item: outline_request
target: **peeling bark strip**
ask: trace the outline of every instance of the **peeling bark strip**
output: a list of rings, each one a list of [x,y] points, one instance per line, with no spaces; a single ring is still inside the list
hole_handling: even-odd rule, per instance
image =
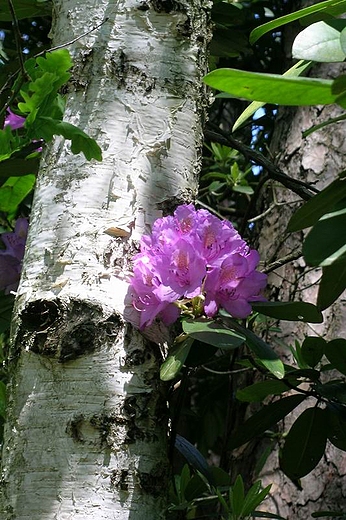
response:
[[[95,137],[103,150],[103,163],[87,163],[83,156],[73,156],[60,138],[46,150],[37,184],[21,284],[18,293],[13,330],[8,418],[3,457],[0,514],[1,520],[152,520],[166,517],[168,464],[167,455],[167,417],[165,388],[159,380],[158,370],[161,359],[158,344],[162,335],[159,328],[153,332],[154,343],[143,337],[129,322],[136,318],[125,303],[128,289],[127,275],[139,236],[149,229],[155,218],[173,211],[178,203],[191,201],[195,194],[202,142],[202,125],[205,101],[201,78],[206,71],[206,49],[209,0],[117,0],[54,0],[54,45],[68,41],[107,19],[101,27],[73,45],[74,74],[68,86],[66,119]]]

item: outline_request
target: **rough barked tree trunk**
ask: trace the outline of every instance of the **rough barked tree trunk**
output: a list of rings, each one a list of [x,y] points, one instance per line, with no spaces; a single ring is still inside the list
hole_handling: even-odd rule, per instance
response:
[[[103,520],[126,519],[137,520],[165,518],[168,466],[166,445],[167,425],[165,390],[158,378],[160,355],[158,344],[165,336],[164,331],[154,328],[149,339],[142,336],[129,322],[135,320],[131,307],[125,305],[128,289],[127,275],[139,235],[148,230],[154,219],[173,210],[178,204],[194,199],[200,162],[204,95],[201,80],[206,64],[208,0],[82,0],[54,0],[53,44],[70,41],[103,21],[103,25],[71,46],[75,65],[68,88],[66,120],[75,124],[97,139],[103,151],[103,163],[86,162],[83,156],[73,156],[65,143],[58,138],[45,152],[37,184],[21,284],[18,290],[10,365],[12,375],[3,459],[0,517],[4,520]]]
[[[323,107],[284,108],[280,110],[272,145],[273,156],[277,158],[277,165],[290,177],[313,183],[320,189],[333,181],[338,173],[346,167],[345,122],[334,124],[303,138],[302,131],[343,113],[342,109],[334,105]],[[269,458],[262,473],[263,484],[273,483],[271,491],[271,498],[265,509],[292,520],[307,520],[312,512],[324,510],[338,510],[345,511],[346,487],[346,454],[329,443],[324,457],[313,472],[301,479],[302,491],[289,481],[278,468],[278,453],[276,449]],[[301,250],[304,233],[300,232],[288,236],[286,229],[290,217],[300,204],[299,197],[285,188],[276,186],[273,191],[276,203],[280,204],[265,218],[260,239],[260,249],[267,264]],[[278,268],[270,276],[271,300],[292,300],[316,303],[318,287],[317,283],[322,271],[306,267],[302,258]],[[345,296],[341,296],[335,304],[324,312],[324,322],[320,324],[306,324],[294,322],[280,322],[281,333],[278,338],[287,345],[294,345],[295,340],[302,342],[306,335],[312,336],[321,335],[328,340],[338,337],[346,337],[345,312]],[[313,74],[321,77],[330,78],[342,73],[342,68],[340,64],[320,66]],[[283,430],[287,432],[294,419],[303,409],[299,408],[295,413],[291,414],[284,423]],[[290,361],[288,348],[280,353]],[[273,346],[280,347],[272,335]],[[316,401],[311,400],[308,406],[313,406]]]

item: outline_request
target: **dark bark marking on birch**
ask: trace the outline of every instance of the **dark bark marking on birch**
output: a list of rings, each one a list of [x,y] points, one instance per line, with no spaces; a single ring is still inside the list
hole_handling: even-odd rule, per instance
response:
[[[178,12],[185,11],[185,8],[180,3],[173,0],[152,0],[151,3],[153,7],[154,10],[159,13],[163,12],[168,13],[170,13],[174,11]]]
[[[162,211],[164,217],[165,216],[172,215],[177,207],[178,206],[183,204],[187,204],[194,201],[194,193],[190,190],[185,190],[180,193],[172,197],[168,198],[161,202],[157,204],[157,208]]]
[[[123,470],[119,471],[115,470],[112,471],[110,479],[111,485],[112,487],[122,491],[128,491],[129,484],[128,483],[128,477],[129,471],[123,469]]]
[[[161,465],[155,465],[149,473],[145,472],[138,472],[138,476],[140,484],[142,490],[149,494],[153,496],[158,496],[162,495],[162,489],[168,487],[168,474],[165,468]]]

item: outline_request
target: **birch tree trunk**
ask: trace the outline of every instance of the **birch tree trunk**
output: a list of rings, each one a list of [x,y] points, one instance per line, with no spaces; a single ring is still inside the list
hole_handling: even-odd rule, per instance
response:
[[[80,127],[97,140],[103,151],[103,163],[86,162],[82,155],[74,156],[64,142],[58,138],[45,152],[37,184],[21,283],[17,296],[13,328],[10,367],[12,375],[3,457],[0,515],[3,520],[105,520],[126,519],[137,520],[166,518],[168,466],[167,455],[167,420],[165,388],[159,380],[158,370],[161,359],[159,346],[169,335],[157,325],[146,338],[132,325],[137,319],[128,302],[128,274],[139,236],[149,230],[154,219],[173,210],[180,203],[193,200],[200,163],[204,94],[201,78],[205,74],[208,8],[210,0],[86,0],[54,0],[53,45],[68,42],[103,22],[104,24],[70,46],[75,64],[68,88],[68,99],[65,119]]]
[[[346,166],[345,123],[334,124],[314,133],[303,139],[302,132],[315,125],[341,114],[343,110],[335,105],[322,107],[304,107],[297,109],[287,108],[281,109],[272,143],[272,151],[280,168],[291,177],[312,183],[320,189],[331,183]],[[262,473],[263,486],[272,483],[271,498],[265,509],[289,519],[306,520],[313,512],[325,510],[334,511],[344,511],[346,494],[346,454],[329,443],[325,455],[313,472],[301,479],[301,491],[278,468],[278,449],[271,454]],[[262,256],[268,264],[301,250],[304,232],[288,235],[286,231],[288,222],[292,214],[300,205],[299,197],[285,188],[278,186],[273,189],[275,207],[264,221],[260,241]],[[307,267],[301,258],[276,269],[269,277],[271,288],[272,300],[316,302],[320,270]],[[305,336],[321,336],[328,340],[346,336],[345,317],[345,297],[341,296],[335,304],[324,312],[324,322],[320,324],[308,324],[293,322],[280,322],[281,332],[278,339],[288,345],[294,345],[295,340],[302,342]],[[319,67],[317,75],[321,77],[330,78],[342,73],[342,67],[338,64]],[[302,410],[301,408],[286,419],[282,430],[288,431],[293,421]],[[283,357],[290,362],[289,349],[281,352]],[[277,339],[272,336],[271,341],[278,347]]]

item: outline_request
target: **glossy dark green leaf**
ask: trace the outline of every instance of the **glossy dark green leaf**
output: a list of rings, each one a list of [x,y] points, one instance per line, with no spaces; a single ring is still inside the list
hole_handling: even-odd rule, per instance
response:
[[[343,451],[346,451],[346,408],[336,404],[332,403],[327,405],[328,419],[328,438],[332,444]]]
[[[332,210],[339,201],[346,197],[346,171],[343,171],[335,180],[319,193],[315,195],[293,214],[290,220],[287,228],[289,232],[293,232],[312,226],[325,214]]]
[[[253,415],[246,421],[239,428],[229,440],[229,448],[232,449],[236,448],[256,437],[262,435],[267,430],[271,428],[290,413],[295,408],[302,403],[306,396],[299,394],[286,397],[265,406],[259,411]]]
[[[223,349],[233,349],[238,347],[245,342],[245,336],[227,328],[221,323],[210,320],[186,320],[182,322],[183,331],[195,339],[212,346]]]
[[[294,423],[288,433],[280,457],[280,465],[283,472],[292,480],[297,480],[303,477],[312,471],[316,466],[324,454],[327,438],[327,411],[315,406],[304,410]]]
[[[220,68],[211,72],[204,77],[204,82],[209,86],[238,98],[275,104],[296,106],[301,105],[331,104],[335,102],[338,96],[331,93],[332,81],[322,79],[298,77],[287,77],[279,75],[247,72],[236,69],[224,69]]]
[[[283,381],[277,380],[269,380],[256,383],[247,387],[243,389],[239,389],[236,394],[236,398],[241,401],[248,402],[261,402],[267,397],[271,395],[279,395],[284,392],[290,389]]]
[[[0,162],[0,178],[7,178],[15,176],[17,177],[26,175],[31,174],[36,174],[38,170],[39,164],[39,159],[40,158],[36,157],[31,159],[17,159],[13,158]]]
[[[192,468],[202,473],[209,481],[211,477],[208,464],[206,460],[196,447],[192,444],[186,439],[180,435],[177,435],[175,441],[175,446],[178,451],[182,454]]]
[[[217,351],[217,348],[195,339],[192,345],[189,353],[187,357],[185,362],[186,366],[191,367],[196,367],[206,363],[214,356]]]
[[[319,62],[342,62],[345,58],[345,54],[342,48],[340,38],[341,32],[346,26],[346,20],[332,20],[328,21],[320,21],[310,25],[298,34],[294,41],[292,48],[292,53],[294,58],[314,61]]]
[[[183,366],[188,355],[192,344],[194,340],[190,337],[188,337],[182,341],[175,344],[169,351],[167,359],[163,363],[160,368],[160,376],[161,380],[165,381],[169,381],[175,378]]]
[[[341,380],[334,380],[324,383],[318,383],[314,384],[314,389],[317,393],[323,397],[334,401],[338,401],[341,404],[346,404],[346,383]]]
[[[221,310],[222,319],[225,323],[227,327],[245,336],[248,348],[254,353],[256,357],[269,372],[279,379],[283,378],[285,373],[284,366],[278,356],[272,348],[258,336],[248,329],[239,324],[236,320],[228,317],[228,312]]]
[[[252,304],[253,310],[265,315],[282,320],[295,321],[300,321],[312,323],[320,323],[323,321],[323,317],[319,309],[313,304],[305,302],[257,302]]]
[[[321,14],[328,13],[331,9],[335,7],[339,7],[346,10],[346,2],[343,0],[327,0],[305,8],[301,9],[289,14],[278,18],[260,26],[253,30],[250,35],[250,43],[253,44],[261,37],[265,34],[281,26],[306,17],[320,12]]]
[[[346,199],[338,203],[338,209],[326,214],[317,222],[304,240],[302,251],[305,259],[308,264],[314,266],[328,266],[336,262],[344,259],[346,252],[346,236],[345,232],[346,226]]]
[[[341,260],[329,266],[323,267],[322,271],[322,275],[319,286],[317,301],[317,305],[319,309],[324,310],[334,303],[346,288],[346,259]]]
[[[320,361],[323,355],[326,344],[326,341],[321,337],[317,337],[309,336],[305,338],[301,347],[301,354],[304,360],[310,367],[314,368]]]
[[[184,495],[185,499],[189,502],[193,501],[194,499],[202,497],[204,494],[208,492],[208,486],[205,480],[198,474],[194,474],[187,484],[184,491]]]
[[[325,348],[325,355],[332,365],[340,372],[346,375],[346,339],[339,338],[328,342]]]

